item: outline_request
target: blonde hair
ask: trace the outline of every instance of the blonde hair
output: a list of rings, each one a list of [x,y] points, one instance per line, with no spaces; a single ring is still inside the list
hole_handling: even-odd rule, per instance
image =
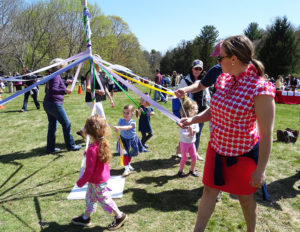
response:
[[[98,155],[101,162],[106,163],[110,163],[112,156],[108,139],[109,136],[111,131],[109,126],[106,120],[101,116],[97,114],[87,118],[85,125],[85,133],[91,136],[92,139],[99,144],[99,153]]]
[[[53,59],[50,63],[50,65],[57,63],[61,63],[60,65],[53,67],[50,69],[49,68],[49,72],[53,73],[54,72],[55,72],[60,69],[66,66],[67,64],[68,63],[63,63],[64,60],[61,58],[57,58]]]
[[[198,109],[198,106],[196,102],[189,98],[186,98],[183,103],[183,110],[182,107],[180,113],[182,117],[191,117],[195,115],[195,111],[194,108],[197,107]],[[186,112],[186,116],[185,114]],[[197,114],[197,111],[196,112]]]
[[[132,113],[134,113],[135,109],[136,108],[132,105],[130,104],[126,104],[128,105],[125,105],[123,109],[126,110],[127,109]]]
[[[239,35],[237,36],[232,36],[225,39],[222,43],[221,47],[224,48],[226,55],[230,57],[234,55],[244,64],[248,64],[251,62],[256,68],[260,77],[264,75],[264,71],[265,69],[263,64],[258,60],[254,59],[254,49],[253,45],[251,41],[247,36],[243,35]]]

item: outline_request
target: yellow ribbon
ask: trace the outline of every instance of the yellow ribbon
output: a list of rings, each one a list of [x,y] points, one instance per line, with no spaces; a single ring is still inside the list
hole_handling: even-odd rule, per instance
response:
[[[160,89],[144,83],[134,79],[135,78],[131,78],[118,72],[114,70],[111,70],[118,75],[130,80],[144,86],[154,90],[159,91],[173,96],[177,96],[172,92],[165,91],[161,89]]]
[[[123,156],[124,152],[124,147],[120,136],[120,132],[115,133],[117,134],[121,148],[120,155],[120,165],[123,166],[124,166],[124,154]]]

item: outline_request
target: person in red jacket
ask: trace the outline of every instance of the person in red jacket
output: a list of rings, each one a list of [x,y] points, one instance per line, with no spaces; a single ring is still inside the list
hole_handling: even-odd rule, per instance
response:
[[[105,119],[98,114],[91,116],[86,120],[85,129],[85,133],[89,135],[93,142],[86,152],[86,168],[84,173],[77,182],[78,187],[83,187],[88,181],[88,185],[86,195],[86,210],[84,214],[72,219],[72,223],[77,225],[90,226],[90,216],[92,212],[96,212],[97,202],[98,201],[104,210],[109,213],[113,213],[115,216],[114,221],[108,226],[108,230],[115,230],[121,227],[128,218],[126,214],[120,211],[115,202],[113,201],[109,192],[110,190],[107,186],[107,182],[110,177],[110,169],[109,164],[112,158],[109,143],[108,136],[110,133],[110,129]]]

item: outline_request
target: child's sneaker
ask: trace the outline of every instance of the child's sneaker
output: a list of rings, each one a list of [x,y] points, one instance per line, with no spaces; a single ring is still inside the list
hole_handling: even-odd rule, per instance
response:
[[[116,230],[121,227],[128,218],[126,214],[124,213],[123,213],[121,218],[118,219],[117,217],[114,217],[114,221],[110,224],[108,225],[107,229],[111,231]]]
[[[128,176],[130,173],[130,168],[127,166],[125,166],[125,169],[122,175],[124,176]]]
[[[134,171],[135,170],[131,165],[130,163],[128,166],[130,171]]]
[[[198,175],[197,170],[190,170],[189,173],[190,174],[195,177],[199,177],[199,173]]]
[[[89,226],[91,225],[90,218],[86,219],[83,218],[83,215],[81,215],[77,217],[72,219],[71,223],[77,225],[85,226]]]
[[[201,161],[205,161],[204,160],[198,153],[197,155],[197,160]]]
[[[145,147],[147,150],[148,146],[147,144],[146,144],[142,144],[144,148]]]
[[[179,170],[178,173],[178,177],[180,178],[182,178],[186,175],[183,173],[184,172]]]

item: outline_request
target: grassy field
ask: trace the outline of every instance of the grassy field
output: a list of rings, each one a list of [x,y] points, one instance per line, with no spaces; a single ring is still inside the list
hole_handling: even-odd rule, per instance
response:
[[[69,152],[65,149],[61,126],[57,130],[57,146],[64,149],[58,154],[45,154],[47,127],[47,118],[43,108],[37,111],[31,98],[28,104],[28,111],[24,113],[19,112],[22,106],[23,95],[5,105],[5,109],[0,109],[0,232],[6,232],[41,231],[46,232],[105,231],[107,225],[112,221],[112,216],[105,214],[99,205],[97,213],[92,216],[93,227],[89,228],[82,228],[69,224],[72,217],[77,216],[83,212],[85,204],[83,200],[70,201],[66,199],[78,177],[83,151]],[[202,179],[203,162],[199,162],[195,165],[201,174],[201,178],[188,177],[181,179],[177,178],[177,172],[179,168],[179,160],[175,155],[175,150],[179,137],[178,128],[175,123],[156,110],[155,116],[151,119],[154,135],[148,143],[150,152],[141,154],[133,160],[133,165],[136,169],[135,173],[126,178],[123,198],[115,200],[121,210],[129,214],[129,220],[119,231],[139,232],[192,231],[196,217],[197,208],[203,189]],[[287,232],[300,231],[300,173],[296,174],[295,169],[300,169],[300,138],[295,145],[276,142],[276,130],[288,127],[300,130],[300,105],[276,105],[276,120],[275,124],[273,149],[267,169],[267,181],[271,202],[262,201],[261,190],[256,193],[258,204],[258,216],[257,231]],[[246,227],[238,201],[223,193],[222,201],[218,203],[206,231],[246,231]],[[74,133],[82,127],[86,119],[90,114],[90,109],[84,104],[84,95],[79,95],[75,92],[65,98],[64,106],[72,125],[72,132],[77,144],[84,145],[84,141]],[[122,116],[122,107],[126,104],[131,103],[125,94],[118,92],[114,97],[116,108],[110,108],[108,100],[104,104],[105,112],[110,123],[115,125]],[[208,125],[205,124],[201,139],[201,156],[204,156],[209,137]],[[119,156],[116,154],[111,164],[111,175],[121,175],[123,170],[119,163]],[[111,146],[115,153],[116,136],[112,133]],[[39,98],[42,103],[44,88],[42,85]],[[130,95],[138,102],[139,98],[130,91]],[[171,111],[171,103],[167,102],[164,106]],[[2,98],[6,98],[8,94],[2,94]],[[187,162],[186,171],[191,163]]]

